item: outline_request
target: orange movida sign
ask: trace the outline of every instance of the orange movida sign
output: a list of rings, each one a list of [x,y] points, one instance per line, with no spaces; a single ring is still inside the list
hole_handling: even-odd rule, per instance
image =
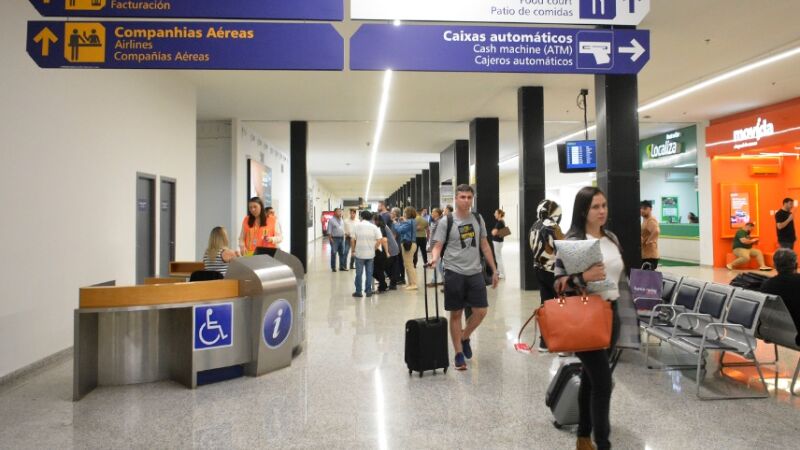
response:
[[[788,101],[762,108],[741,113],[735,115],[713,120],[706,129],[706,154],[711,157],[731,153],[740,153],[755,149],[763,150],[769,148],[784,147],[779,150],[795,152],[794,144],[800,144],[800,97]]]

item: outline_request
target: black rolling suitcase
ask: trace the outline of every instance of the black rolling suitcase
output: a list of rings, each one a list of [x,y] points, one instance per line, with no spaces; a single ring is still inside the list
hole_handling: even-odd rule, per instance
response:
[[[443,369],[446,374],[449,365],[448,332],[447,318],[439,316],[438,303],[438,287],[434,286],[435,298],[435,317],[429,317],[428,308],[427,267],[424,267],[423,274],[426,317],[408,320],[405,326],[405,359],[410,375],[416,370],[422,378],[424,371],[432,370],[436,374],[436,369]],[[436,276],[434,271],[434,281],[436,281]]]

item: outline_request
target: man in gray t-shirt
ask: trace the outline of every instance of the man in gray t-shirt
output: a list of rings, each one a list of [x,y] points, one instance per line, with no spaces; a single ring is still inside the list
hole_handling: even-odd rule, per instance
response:
[[[492,271],[492,288],[496,287],[499,280],[491,248],[488,242],[485,222],[481,216],[473,214],[470,210],[474,196],[474,191],[470,186],[461,184],[456,189],[456,208],[453,214],[442,218],[437,226],[429,265],[435,267],[441,257],[444,264],[444,278],[445,310],[450,312],[450,332],[455,354],[455,369],[466,370],[466,359],[470,359],[472,355],[470,336],[480,324],[486,315],[488,306],[487,291],[481,264],[481,254],[483,254],[487,265]],[[473,310],[466,322],[466,328],[462,329],[462,315],[465,307],[469,307]],[[447,227],[452,217],[452,226]],[[445,241],[444,256],[442,253]]]

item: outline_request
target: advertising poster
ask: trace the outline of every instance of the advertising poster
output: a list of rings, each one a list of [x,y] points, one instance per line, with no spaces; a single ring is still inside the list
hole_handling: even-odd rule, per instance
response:
[[[272,191],[272,169],[256,160],[248,159],[248,198],[257,197],[261,198],[264,203],[265,207],[269,206],[273,206]]]
[[[735,192],[731,192],[730,195],[731,204],[730,215],[730,224],[731,228],[742,228],[747,223],[751,221],[750,208],[750,202],[749,193]]]
[[[661,221],[664,223],[680,223],[680,219],[678,201],[678,197],[661,197]]]
[[[334,217],[335,213],[334,211],[323,211],[321,216],[321,220],[323,235],[327,237],[327,223],[330,218]]]

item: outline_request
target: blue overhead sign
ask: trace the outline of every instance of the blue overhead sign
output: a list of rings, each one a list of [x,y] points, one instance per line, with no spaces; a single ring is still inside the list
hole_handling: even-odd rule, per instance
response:
[[[66,17],[74,16],[87,17],[176,18],[242,19],[311,20],[320,20],[339,21],[343,20],[343,0],[126,0],[30,0],[39,13],[45,16]]]
[[[45,68],[78,67],[116,69],[204,69],[261,70],[344,70],[344,40],[330,24],[257,23],[247,22],[68,22],[30,21],[28,25],[27,52],[39,66]]]
[[[350,70],[377,70],[469,72],[548,73],[583,74],[637,74],[649,60],[649,31],[628,29],[596,30],[555,28],[403,25],[379,24],[364,24],[352,37],[350,45]]]

